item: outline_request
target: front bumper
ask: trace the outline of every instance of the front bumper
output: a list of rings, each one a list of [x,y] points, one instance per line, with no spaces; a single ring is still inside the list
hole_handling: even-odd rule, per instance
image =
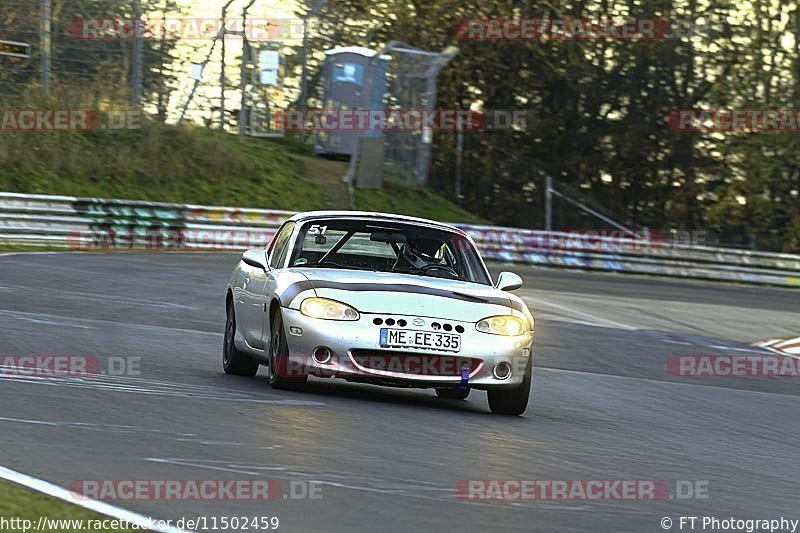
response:
[[[477,332],[475,323],[404,315],[362,313],[358,321],[333,321],[310,318],[293,309],[282,308],[282,316],[289,349],[288,371],[295,374],[342,378],[346,380],[398,386],[447,388],[468,385],[475,389],[514,388],[521,384],[532,357],[533,332],[528,331],[519,336],[507,337]],[[433,321],[463,327],[460,350],[456,352],[405,348],[401,349],[381,347],[379,340],[381,325],[374,324],[372,319],[388,317],[411,324],[415,318],[422,318],[428,326]],[[312,356],[319,347],[329,348],[331,355],[330,360],[322,364]],[[503,367],[502,362],[508,365],[511,374],[501,379],[505,372],[495,372]]]

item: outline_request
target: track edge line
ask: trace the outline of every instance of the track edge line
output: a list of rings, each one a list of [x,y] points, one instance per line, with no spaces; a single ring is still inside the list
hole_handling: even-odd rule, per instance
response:
[[[70,491],[52,483],[21,473],[0,465],[0,478],[54,498],[100,514],[140,526],[146,530],[162,533],[191,533],[191,532],[170,526],[152,528],[151,518],[140,514],[93,499],[77,500],[72,496]]]

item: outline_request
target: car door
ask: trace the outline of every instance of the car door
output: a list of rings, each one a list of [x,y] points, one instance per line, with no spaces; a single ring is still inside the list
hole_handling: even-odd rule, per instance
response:
[[[237,328],[244,337],[248,345],[259,350],[263,349],[262,336],[263,311],[265,287],[268,274],[263,269],[243,262],[240,267],[242,277],[238,300],[239,308],[237,312]],[[264,255],[266,259],[266,250]]]
[[[259,344],[264,350],[268,345],[270,334],[269,314],[267,310],[269,302],[277,287],[277,280],[280,275],[286,260],[288,252],[291,247],[291,237],[296,224],[293,222],[287,222],[279,231],[269,251],[269,262],[270,268],[265,277],[264,284],[262,288],[262,306],[263,312],[261,316],[259,331],[260,338]]]
[[[258,350],[264,350],[265,308],[275,288],[275,277],[271,266],[266,272],[261,268],[244,263],[240,265],[241,275],[241,283],[237,301],[237,329],[244,337],[248,345]],[[264,258],[270,265],[276,265],[279,253],[286,246],[293,227],[295,223],[286,223],[278,232],[269,249],[264,251]]]

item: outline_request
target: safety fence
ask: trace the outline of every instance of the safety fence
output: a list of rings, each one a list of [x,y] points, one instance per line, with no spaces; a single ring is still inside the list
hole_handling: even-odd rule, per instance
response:
[[[294,213],[285,211],[73,197],[0,193],[0,244],[62,248],[76,250],[241,250],[266,246],[283,221]],[[588,232],[557,232],[459,224],[455,223],[472,237],[485,258],[497,261],[556,267],[776,285],[800,288],[800,255],[783,254],[670,243],[663,239],[637,236],[633,238]]]

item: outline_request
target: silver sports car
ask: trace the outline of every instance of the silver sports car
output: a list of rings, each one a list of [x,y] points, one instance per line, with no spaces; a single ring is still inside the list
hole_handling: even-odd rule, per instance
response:
[[[225,373],[254,376],[262,363],[268,367],[271,387],[299,390],[311,376],[393,386],[432,388],[443,398],[464,400],[472,389],[486,390],[492,412],[519,416],[526,409],[531,386],[534,319],[523,301],[508,292],[519,287],[523,281],[515,273],[503,272],[494,284],[470,237],[458,228],[428,220],[387,214],[354,212],[309,212],[296,215],[284,223],[267,249],[247,250],[232,273],[226,297],[227,316],[223,355]]]

